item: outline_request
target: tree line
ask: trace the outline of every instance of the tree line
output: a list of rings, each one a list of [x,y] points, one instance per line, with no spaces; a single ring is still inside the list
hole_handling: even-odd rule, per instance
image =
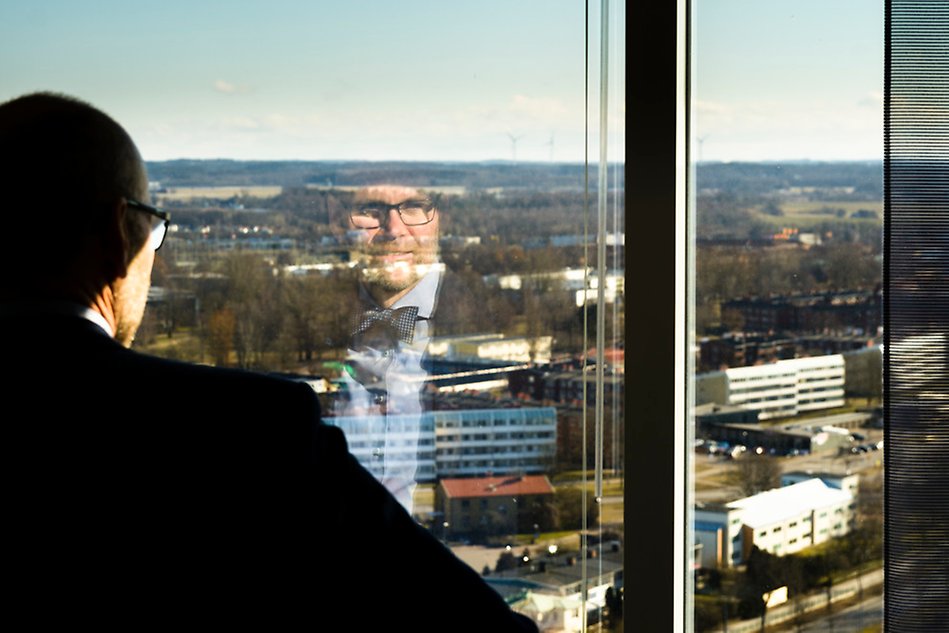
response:
[[[326,274],[293,275],[279,265],[278,258],[245,250],[218,254],[202,263],[198,271],[185,272],[158,256],[152,283],[166,291],[166,300],[150,306],[136,343],[152,353],[187,360],[248,369],[321,373],[322,361],[342,359],[348,344],[358,285],[358,271],[341,266]],[[572,353],[582,349],[583,313],[576,307],[572,293],[556,281],[526,279],[521,290],[505,291],[489,285],[475,269],[461,264],[458,269],[449,268],[440,294],[433,327],[437,336],[493,332],[528,337],[553,336],[555,350]],[[460,263],[449,257],[453,265]]]

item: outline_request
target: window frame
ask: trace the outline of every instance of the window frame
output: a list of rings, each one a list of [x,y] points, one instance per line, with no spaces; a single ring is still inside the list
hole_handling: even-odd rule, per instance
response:
[[[686,0],[670,3],[632,3],[627,6],[628,84],[634,86],[627,102],[627,164],[625,172],[627,244],[626,254],[627,296],[640,302],[627,310],[627,341],[637,340],[627,360],[625,517],[624,613],[635,620],[638,631],[683,631],[692,630],[691,491],[687,475],[690,470],[689,435],[686,405],[692,394],[686,326],[691,303],[689,261],[692,256],[688,238],[692,230],[686,195],[690,181],[688,153],[689,6]]]

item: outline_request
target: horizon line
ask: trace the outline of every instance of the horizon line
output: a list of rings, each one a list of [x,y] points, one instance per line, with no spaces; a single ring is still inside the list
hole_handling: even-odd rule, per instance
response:
[[[522,165],[541,166],[567,165],[581,166],[585,164],[582,160],[571,161],[526,160],[494,159],[464,160],[458,159],[343,159],[273,158],[237,158],[217,157],[213,158],[177,157],[179,158],[143,159],[145,163],[190,162],[298,163],[388,163],[413,164],[430,163],[472,165],[494,164],[512,166]],[[812,163],[882,163],[885,158],[791,158],[747,159],[707,159],[690,163],[696,166],[741,164],[769,164],[780,163],[789,164]],[[612,165],[625,164],[625,161],[607,161]],[[597,161],[592,161],[588,164],[595,165]]]

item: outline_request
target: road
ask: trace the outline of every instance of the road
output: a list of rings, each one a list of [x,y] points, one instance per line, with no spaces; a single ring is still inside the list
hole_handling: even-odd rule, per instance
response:
[[[841,473],[848,470],[855,473],[861,473],[879,469],[882,465],[885,451],[879,450],[865,453],[838,455],[836,451],[791,457],[776,456],[772,458],[780,465],[782,472],[798,471],[831,472]],[[694,456],[696,487],[694,500],[704,502],[718,502],[731,501],[743,496],[737,488],[727,486],[724,482],[725,475],[733,469],[736,462],[719,456],[710,456],[696,452]],[[877,441],[874,434],[870,436],[873,441]]]
[[[832,590],[835,606],[830,616],[825,615],[828,597],[824,592],[792,597],[792,601],[769,609],[766,620],[768,632],[781,631],[799,631],[793,620],[800,618],[807,620],[807,624],[801,624],[801,630],[816,633],[820,631],[832,631],[836,633],[862,633],[863,629],[880,622],[882,610],[880,596],[870,596],[856,607],[844,607],[842,601],[848,601],[878,590],[883,581],[883,569],[877,569],[865,573],[862,577],[846,580],[834,585]],[[761,629],[761,618],[751,618],[744,620],[730,620],[727,627],[728,633],[758,633]],[[720,628],[715,633],[723,633]],[[862,624],[862,628],[853,628]]]
[[[860,603],[842,610],[838,613],[823,617],[805,625],[800,629],[800,633],[860,633],[873,625],[879,625],[882,621],[883,595],[877,595],[869,598]],[[792,628],[786,630],[797,630]]]

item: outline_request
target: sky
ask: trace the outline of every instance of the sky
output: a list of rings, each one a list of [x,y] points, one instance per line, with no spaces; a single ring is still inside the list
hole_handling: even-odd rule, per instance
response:
[[[584,3],[579,0],[482,0],[473,3],[438,0],[352,0],[346,3],[305,0],[3,0],[0,4],[0,101],[40,89],[75,95],[108,112],[129,130],[146,160],[199,158],[343,160],[499,160],[581,162],[584,155]],[[882,9],[878,1],[695,0],[693,106],[696,154],[703,160],[871,159],[881,157]],[[617,79],[610,84],[610,156],[624,156],[625,86]],[[623,15],[615,15],[610,63],[618,78],[624,76]],[[596,116],[591,116],[590,153],[596,157]],[[596,71],[591,73],[592,112],[596,113]],[[594,28],[593,59],[599,46]],[[595,25],[598,2],[591,2]]]
[[[700,161],[756,160],[882,160],[884,26],[883,2],[876,0],[695,0],[693,59],[693,123],[694,153]]]

